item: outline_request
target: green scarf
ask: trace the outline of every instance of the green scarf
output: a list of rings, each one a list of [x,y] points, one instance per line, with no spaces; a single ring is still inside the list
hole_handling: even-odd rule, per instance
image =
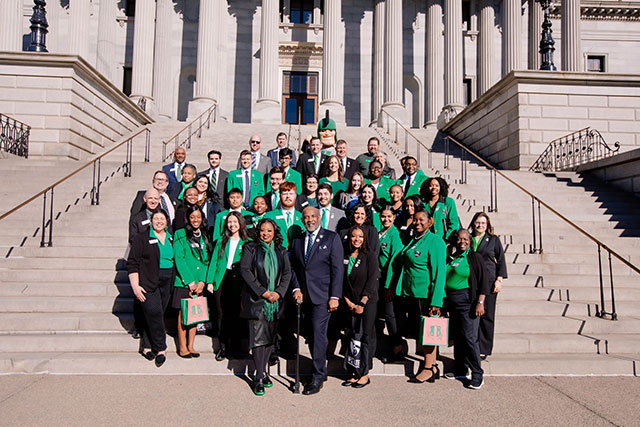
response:
[[[265,254],[264,263],[265,272],[268,280],[268,285],[267,289],[271,292],[275,290],[276,279],[278,271],[278,262],[276,253],[273,242],[267,245],[264,241],[259,241]],[[270,322],[274,320],[274,315],[279,311],[279,302],[277,301],[272,303],[267,300],[264,300],[264,311],[265,319]]]

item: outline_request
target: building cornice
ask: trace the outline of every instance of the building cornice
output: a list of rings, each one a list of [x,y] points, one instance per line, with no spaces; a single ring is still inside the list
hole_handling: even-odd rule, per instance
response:
[[[581,1],[581,20],[620,21],[640,21],[640,2],[636,1]],[[561,3],[559,2],[551,5],[550,10],[550,17],[553,19],[561,19]]]

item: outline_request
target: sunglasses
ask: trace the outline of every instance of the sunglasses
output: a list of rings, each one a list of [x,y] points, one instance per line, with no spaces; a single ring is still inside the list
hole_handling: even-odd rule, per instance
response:
[[[257,141],[253,140],[249,142],[252,144],[260,144],[261,142],[262,141]]]

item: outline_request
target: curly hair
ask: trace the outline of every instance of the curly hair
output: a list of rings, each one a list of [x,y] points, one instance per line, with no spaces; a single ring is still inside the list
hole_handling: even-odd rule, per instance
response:
[[[352,233],[356,230],[360,230],[363,235],[363,241],[362,245],[360,249],[358,249],[359,253],[366,254],[369,249],[367,237],[367,231],[362,226],[354,225],[349,228],[348,233],[348,237],[346,245],[348,249],[348,253],[352,253],[355,249],[351,242]]]
[[[358,202],[349,210],[348,215],[348,222],[350,226],[355,226],[355,213],[358,208],[363,208],[365,212],[366,217],[363,225],[373,225],[373,210],[371,206],[366,205],[362,202]]]
[[[272,219],[268,218],[262,218],[254,228],[255,235],[254,240],[257,241],[259,240],[260,232],[261,227],[265,224],[272,224],[274,231],[274,236],[273,241],[276,247],[281,247],[283,238],[279,228],[276,223]]]

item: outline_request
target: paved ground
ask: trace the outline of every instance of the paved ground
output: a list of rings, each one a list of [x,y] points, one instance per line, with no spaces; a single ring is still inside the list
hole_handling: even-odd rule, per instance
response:
[[[230,376],[87,376],[24,375],[0,376],[0,426],[81,425],[276,425],[353,425],[370,426],[395,425],[561,425],[565,426],[640,425],[638,414],[638,397],[640,393],[640,379],[632,377],[488,377],[481,391],[466,390],[459,381],[442,379],[434,384],[408,385],[405,378],[376,376],[369,387],[359,390],[342,388],[338,378],[330,378],[321,392],[314,396],[293,395],[287,388],[288,380],[277,378],[274,386],[262,397],[253,396],[246,378]]]

